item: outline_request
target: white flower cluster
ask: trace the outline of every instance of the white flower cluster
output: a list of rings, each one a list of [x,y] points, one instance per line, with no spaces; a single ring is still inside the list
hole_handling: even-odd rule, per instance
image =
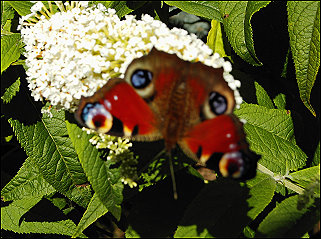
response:
[[[229,73],[232,69],[231,64],[227,62],[217,54],[212,55],[212,50],[193,34],[189,35],[185,30],[174,28],[170,30],[165,24],[147,15],[142,16],[142,20],[136,20],[134,16],[127,15],[125,20],[120,20],[114,9],[107,9],[101,4],[89,8],[86,3],[81,4],[72,2],[72,8],[69,4],[64,9],[62,4],[56,3],[61,11],[53,14],[44,7],[40,1],[32,9],[33,13],[21,19],[19,28],[25,45],[25,51],[29,87],[35,100],[48,100],[51,104],[70,111],[75,111],[81,96],[91,96],[112,77],[122,77],[131,61],[148,53],[153,47],[168,53],[174,53],[183,60],[192,61],[199,61],[215,68],[224,67],[224,78],[234,92],[237,108],[242,103],[242,99],[236,88],[241,86],[239,80],[234,80],[233,76]],[[37,12],[44,13],[34,22],[30,21],[29,17],[34,16]]]

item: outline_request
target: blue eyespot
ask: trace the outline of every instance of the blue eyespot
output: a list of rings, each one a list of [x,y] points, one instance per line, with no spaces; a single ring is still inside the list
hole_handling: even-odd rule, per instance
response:
[[[109,111],[105,109],[106,108],[102,105],[98,103],[88,103],[84,108],[81,117],[86,126],[91,129],[98,131],[100,133],[104,133],[108,132],[111,128],[113,123],[113,118]]]
[[[132,74],[131,79],[132,86],[137,89],[143,89],[149,85],[152,80],[153,76],[152,72],[151,72],[147,70],[143,70],[139,69],[140,70],[137,70]]]
[[[227,109],[227,102],[226,98],[222,95],[214,91],[210,93],[209,100],[209,105],[212,112],[216,115],[220,115],[225,113]]]

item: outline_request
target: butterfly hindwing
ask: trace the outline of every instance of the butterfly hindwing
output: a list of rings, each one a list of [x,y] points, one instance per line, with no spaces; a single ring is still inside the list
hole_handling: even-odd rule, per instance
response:
[[[224,115],[218,116],[210,120],[207,120],[193,127],[179,143],[182,149],[189,155],[199,161],[201,165],[206,165],[207,167],[211,167],[218,173],[226,177],[231,177],[237,179],[248,179],[254,177],[256,173],[256,164],[259,156],[249,150],[249,147],[246,141],[243,129],[242,124],[236,116],[232,115]]]

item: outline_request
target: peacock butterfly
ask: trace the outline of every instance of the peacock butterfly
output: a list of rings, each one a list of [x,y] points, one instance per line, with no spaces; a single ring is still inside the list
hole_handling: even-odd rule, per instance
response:
[[[111,79],[91,97],[83,97],[75,114],[76,119],[84,126],[95,130],[101,133],[130,138],[134,140],[141,140],[150,141],[164,139],[166,152],[169,152],[178,144],[183,151],[200,165],[210,167],[223,176],[243,180],[255,177],[258,156],[250,150],[243,131],[243,126],[239,119],[233,114],[235,103],[234,94],[223,77],[223,69],[209,67],[199,62],[193,63],[180,59],[174,54],[169,54],[153,48],[148,55],[133,60],[126,70],[124,79],[116,78]]]

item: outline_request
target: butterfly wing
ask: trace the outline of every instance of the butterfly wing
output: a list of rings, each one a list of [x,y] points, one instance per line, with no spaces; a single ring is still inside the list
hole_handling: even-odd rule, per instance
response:
[[[193,158],[200,162],[201,165],[205,165],[225,177],[230,177],[243,180],[253,178],[256,173],[257,162],[260,157],[248,149],[249,147],[246,141],[242,124],[236,116],[232,115],[221,115],[209,120],[207,120],[193,127],[179,143],[179,144],[184,151]]]
[[[139,135],[143,138],[145,137],[151,140],[160,138],[156,125],[155,116],[147,104],[124,79],[115,78],[109,80],[107,84],[90,97],[83,97],[80,102],[78,109],[75,114],[77,120],[84,126],[95,130],[100,133],[105,133],[116,136],[134,137]]]

